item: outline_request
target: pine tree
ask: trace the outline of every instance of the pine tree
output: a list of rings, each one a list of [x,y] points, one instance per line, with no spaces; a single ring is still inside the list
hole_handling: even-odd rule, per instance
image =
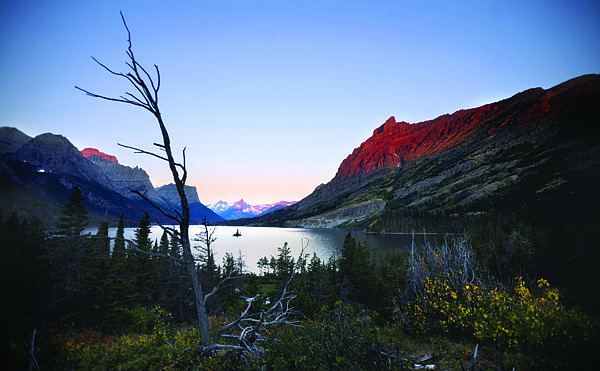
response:
[[[105,293],[107,305],[107,312],[106,317],[109,322],[117,326],[127,321],[124,310],[133,308],[139,301],[139,294],[134,289],[134,278],[129,268],[130,260],[128,255],[124,238],[124,218],[123,213],[121,213],[117,229],[116,236],[110,258],[106,289]]]
[[[52,250],[50,257],[54,270],[53,274],[57,281],[53,289],[54,297],[59,301],[65,302],[68,298],[73,299],[73,296],[76,292],[76,286],[81,284],[82,274],[86,256],[90,251],[91,247],[86,235],[81,235],[88,222],[88,213],[82,203],[85,200],[79,187],[75,186],[73,191],[62,209],[62,213],[57,224],[58,231],[54,233],[55,237],[49,242]]]
[[[175,314],[179,314],[179,321],[188,321],[193,320],[194,316],[190,311],[190,307],[188,304],[193,301],[191,287],[189,279],[185,272],[183,267],[176,265],[173,261],[168,261],[169,275],[169,289],[168,304],[165,308]],[[171,237],[169,241],[168,255],[178,258],[182,258],[182,246],[177,238]]]
[[[143,216],[138,225],[138,227],[135,232],[135,236],[134,241],[139,249],[147,251],[151,251],[152,246],[152,242],[150,238],[151,226],[149,212],[145,211]]]
[[[103,221],[100,226],[94,238],[89,241],[90,251],[85,255],[81,281],[76,287],[76,299],[82,311],[82,322],[92,326],[101,324],[105,322],[107,311],[107,292],[109,288],[109,260],[110,240],[108,237],[108,221]]]
[[[109,258],[110,254],[110,248],[109,229],[109,225],[108,221],[102,221],[99,227],[96,235],[95,244],[96,247],[99,251],[100,255],[104,258]]]
[[[326,273],[326,267],[314,252],[308,266],[308,279],[309,285],[315,305],[320,308],[330,303],[333,291],[333,287]]]
[[[289,278],[295,265],[294,260],[291,254],[291,250],[288,246],[288,244],[286,241],[283,246],[277,249],[279,253],[277,257],[276,264],[276,269],[275,274],[284,285]]]
[[[6,370],[13,370],[24,369],[31,359],[31,355],[25,345],[31,342],[32,330],[39,329],[41,324],[52,318],[50,295],[52,284],[52,280],[45,247],[46,233],[37,219],[19,221],[15,212],[5,221],[0,220],[0,282],[2,282],[2,295],[0,299],[0,353],[2,357],[2,368]],[[39,360],[39,354],[36,347],[36,356]],[[53,368],[45,362],[46,368]]]
[[[128,266],[130,269],[131,278],[133,282],[133,286],[136,293],[139,294],[147,305],[152,305],[153,300],[152,295],[153,273],[153,268],[152,261],[149,255],[133,252],[128,259]],[[135,232],[134,242],[137,248],[141,250],[148,251],[152,251],[152,242],[150,238],[151,226],[149,213],[145,212]]]
[[[171,262],[166,259],[160,258],[153,258],[152,262],[154,273],[153,278],[154,282],[152,287],[153,291],[154,304],[159,305],[166,308],[169,301],[171,281],[170,283],[171,276],[170,266]],[[164,230],[160,240],[160,245],[156,240],[154,245],[153,252],[168,255],[169,249],[169,240],[167,232]]]
[[[61,212],[63,214],[59,218],[59,223],[55,226],[59,229],[57,234],[63,236],[80,236],[84,230],[88,223],[88,213],[82,203],[85,200],[79,187],[75,186],[73,191],[70,195]]]
[[[124,237],[124,216],[121,212],[120,216],[117,229],[115,243],[114,241],[113,252],[111,255],[112,258],[119,259],[119,254],[123,254],[123,257],[125,257],[125,250],[126,252]]]
[[[349,232],[346,236],[343,244],[341,258],[339,264],[339,275],[340,279],[339,294],[342,299],[346,301],[352,301],[360,303],[368,303],[372,293],[370,289],[373,282],[373,274],[375,267],[371,261],[371,251],[366,243],[357,243]]]

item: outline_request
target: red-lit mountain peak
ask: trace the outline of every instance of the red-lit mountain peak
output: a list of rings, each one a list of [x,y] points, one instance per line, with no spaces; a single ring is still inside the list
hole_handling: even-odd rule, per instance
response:
[[[107,161],[112,162],[118,162],[116,157],[99,151],[98,149],[92,148],[86,148],[81,151],[81,152],[84,157],[88,158],[92,156],[96,156],[102,158]]]
[[[462,110],[420,123],[412,124],[397,122],[393,115],[384,124],[374,130],[373,135],[352,152],[341,164],[334,180],[347,179],[358,175],[362,177],[381,169],[400,167],[407,163],[426,157],[438,154],[458,146],[465,147],[477,142],[482,147],[486,141],[500,145],[540,134],[550,127],[569,123],[570,112],[578,112],[580,106],[586,105],[588,100],[597,95],[600,84],[600,75],[586,75],[563,83],[547,90],[540,88],[529,89],[504,100],[472,109]]]

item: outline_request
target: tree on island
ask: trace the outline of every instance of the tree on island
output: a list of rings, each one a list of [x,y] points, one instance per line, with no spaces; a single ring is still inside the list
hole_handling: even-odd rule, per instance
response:
[[[125,96],[111,97],[96,94],[76,86],[75,88],[84,92],[89,96],[111,101],[130,104],[148,110],[155,118],[161,131],[162,143],[153,143],[160,150],[161,154],[122,144],[120,146],[161,159],[168,163],[181,202],[181,211],[168,212],[157,205],[140,191],[132,190],[168,218],[175,222],[179,228],[162,225],[157,221],[164,231],[181,245],[183,257],[140,249],[135,243],[131,244],[133,251],[144,254],[169,259],[186,268],[194,294],[194,301],[201,340],[201,354],[208,354],[219,348],[233,348],[260,357],[261,351],[255,344],[255,340],[264,340],[259,331],[267,325],[281,323],[293,323],[287,319],[292,310],[287,303],[295,297],[286,289],[293,276],[293,271],[278,300],[267,310],[251,312],[251,306],[258,296],[251,298],[245,298],[247,305],[240,317],[219,329],[211,342],[208,314],[206,310],[207,299],[216,293],[222,283],[232,277],[227,277],[208,294],[204,295],[189,237],[190,215],[189,203],[185,193],[185,185],[187,178],[186,162],[184,149],[182,162],[177,162],[172,152],[170,138],[162,117],[158,104],[158,94],[160,86],[160,74],[158,66],[154,65],[156,75],[155,79],[136,59],[132,49],[131,34],[122,13],[121,17],[128,35],[127,62],[130,71],[126,73],[115,72],[92,57],[96,62],[111,74],[126,79],[135,89],[134,93],[125,92]],[[237,338],[238,345],[218,344],[222,337]],[[226,335],[225,332],[231,329],[242,327],[241,335]]]

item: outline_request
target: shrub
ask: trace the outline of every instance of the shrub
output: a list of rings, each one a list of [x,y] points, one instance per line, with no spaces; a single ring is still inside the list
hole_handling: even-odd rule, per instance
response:
[[[406,369],[408,364],[401,351],[385,343],[382,339],[379,330],[375,327],[372,316],[368,312],[360,311],[351,306],[344,306],[338,301],[335,310],[325,314],[320,319],[307,321],[303,323],[302,327],[282,327],[275,331],[274,339],[267,344],[266,354],[263,361],[267,369],[290,370],[341,370],[353,370]]]
[[[538,366],[542,364],[554,367],[575,358],[571,355],[598,345],[598,319],[593,319],[576,310],[567,310],[560,300],[557,290],[551,288],[546,280],[540,279],[530,288],[521,277],[517,277],[511,289],[491,280],[484,280],[469,243],[465,238],[458,238],[451,244],[445,243],[437,248],[427,243],[421,250],[413,249],[408,261],[407,282],[406,289],[394,309],[394,316],[404,329],[421,336],[441,335],[456,339],[466,338],[484,344],[491,344],[497,348],[521,353],[522,364],[534,363]],[[579,361],[586,356],[578,356]]]
[[[131,327],[139,331],[118,335],[106,336],[95,330],[71,331],[63,336],[59,335],[66,346],[71,364],[76,364],[75,370],[134,369],[189,369],[193,366],[209,370],[221,370],[230,367],[237,367],[236,360],[210,357],[200,358],[194,350],[201,344],[201,338],[196,326],[174,326],[170,322],[171,315],[158,306],[153,308],[140,308],[130,311],[133,318]],[[213,317],[212,322],[213,331],[224,324]]]
[[[582,345],[588,346],[597,341],[598,329],[598,322],[575,310],[567,310],[560,300],[556,289],[551,289],[546,279],[537,280],[536,295],[519,276],[516,280],[516,284],[513,290],[506,290],[499,287],[490,288],[480,281],[472,284],[464,283],[459,287],[452,286],[446,278],[432,279],[428,277],[423,282],[423,297],[407,305],[402,314],[400,308],[396,308],[396,314],[406,327],[417,333],[428,334],[439,332],[458,338],[465,336],[480,342],[492,344],[496,347],[518,351],[524,355],[533,357],[538,364],[541,357],[552,363],[564,357],[563,361],[569,360],[569,352]]]

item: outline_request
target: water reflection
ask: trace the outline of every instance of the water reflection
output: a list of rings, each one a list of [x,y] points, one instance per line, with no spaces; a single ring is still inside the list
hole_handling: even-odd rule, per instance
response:
[[[304,253],[311,256],[314,252],[322,260],[326,261],[332,256],[338,256],[345,237],[349,231],[357,241],[365,242],[376,251],[382,253],[392,252],[410,248],[413,238],[411,234],[384,234],[366,233],[360,230],[336,229],[273,228],[267,227],[240,227],[220,226],[215,228],[214,236],[216,240],[212,245],[217,264],[221,264],[226,253],[231,253],[236,258],[241,254],[247,266],[247,271],[259,273],[257,263],[260,258],[265,257],[277,256],[279,248],[287,242],[296,260],[304,244],[306,248]],[[160,241],[162,234],[162,229],[156,226],[151,228],[151,239]],[[190,236],[193,240],[203,229],[201,225],[190,226]],[[135,238],[135,228],[125,228],[125,238],[131,239]],[[420,244],[423,240],[423,234],[415,235],[415,243]],[[108,234],[112,237],[116,236],[116,228],[111,228]],[[241,237],[235,237],[236,229],[241,233]],[[95,234],[96,230],[89,228],[88,232]],[[191,243],[197,246],[199,242]]]

